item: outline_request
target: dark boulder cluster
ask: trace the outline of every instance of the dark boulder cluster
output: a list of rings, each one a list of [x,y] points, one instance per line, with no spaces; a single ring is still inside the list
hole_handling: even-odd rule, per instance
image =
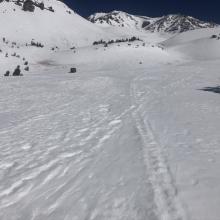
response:
[[[30,45],[33,46],[43,48],[45,46],[43,44],[39,42],[35,42],[33,38]]]
[[[12,74],[12,76],[24,76],[21,74],[21,70],[19,64],[15,69]],[[3,75],[5,76],[6,76],[6,77],[10,75],[10,71],[5,71],[7,72]]]
[[[3,36],[2,40],[4,44],[9,44],[9,40],[8,40],[4,37]]]
[[[72,13],[70,10],[66,10],[66,11],[68,14],[72,14]]]
[[[20,57],[20,55],[15,52],[14,53],[10,55],[13,57],[21,58]]]
[[[11,48],[20,48],[20,46],[18,46],[16,42],[11,42]]]
[[[30,69],[28,65],[29,65],[28,61],[25,61],[24,64],[25,67],[24,68],[25,71],[29,71]],[[23,60],[25,60],[24,57]]]
[[[21,74],[21,69],[19,64],[12,73],[12,76],[23,76],[22,72]],[[28,64],[27,60],[24,64],[25,65],[24,70],[25,71],[29,71],[30,69],[28,65]],[[10,76],[10,72],[8,69],[5,74],[3,75],[7,77]]]
[[[15,42],[11,42],[4,37],[2,39],[3,43],[8,45],[9,47],[14,48],[20,48],[20,46]]]
[[[52,51],[56,51],[59,50],[59,47],[57,46],[51,48]]]
[[[93,45],[98,45],[102,44],[106,47],[111,44],[117,43],[130,42],[139,41],[143,41],[141,40],[137,37],[134,36],[134,37],[123,39],[121,39],[111,40],[107,42],[102,40],[93,42]]]
[[[19,64],[12,73],[11,75],[14,76],[23,76],[22,72],[21,74],[21,69]],[[24,68],[23,66],[24,70],[23,68],[24,71],[28,71],[30,70],[29,66],[29,62],[26,60],[27,59],[23,57],[22,60],[24,63],[23,62]],[[4,76],[8,77],[6,76],[10,76],[10,72],[8,69],[4,75]],[[16,53],[12,53],[14,54],[10,55],[18,58],[18,54],[17,56]],[[8,57],[8,53],[7,52],[5,57]],[[20,56],[19,57],[20,59]]]

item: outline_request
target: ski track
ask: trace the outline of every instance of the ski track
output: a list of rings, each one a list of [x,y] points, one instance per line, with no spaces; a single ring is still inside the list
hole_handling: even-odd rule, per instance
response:
[[[146,107],[144,103],[140,102],[140,98],[137,94],[141,94],[138,90],[138,83],[143,80],[143,76],[138,76],[134,81],[131,87],[130,93],[133,98],[134,103],[138,106],[132,114],[138,129],[139,133],[142,138],[143,142],[143,147],[144,159],[147,168],[146,172],[147,172],[153,188],[154,194],[154,201],[157,207],[156,211],[159,219],[166,220],[184,220],[189,219],[178,197],[178,192],[175,186],[175,183],[171,174],[167,163],[163,154],[163,149],[152,129],[148,118],[141,116],[142,112],[147,113],[144,111]],[[178,81],[173,84],[182,84],[182,81]],[[172,87],[172,84],[166,86],[165,88]],[[154,91],[150,91],[151,94]]]

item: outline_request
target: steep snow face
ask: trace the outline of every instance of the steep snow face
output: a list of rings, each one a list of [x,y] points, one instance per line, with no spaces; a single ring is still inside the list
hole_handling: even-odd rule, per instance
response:
[[[90,21],[99,25],[106,26],[112,26],[127,27],[141,29],[152,32],[180,33],[186,31],[193,30],[203,28],[212,28],[217,26],[217,24],[201,21],[195,18],[189,16],[179,15],[169,15],[161,17],[156,18],[152,18],[143,16],[139,16],[131,15],[127,13],[118,11],[112,11],[114,12],[106,13],[99,13],[92,15],[88,18]]]
[[[17,4],[11,1],[8,2],[4,1],[0,3],[0,25],[1,29],[0,38],[4,37],[10,41],[14,41],[18,42],[22,44],[30,43],[32,39],[45,45],[53,45],[66,47],[75,46],[81,46],[89,44],[95,40],[105,36],[104,32],[98,27],[92,24],[77,14],[69,8],[63,3],[59,1],[53,0],[45,0],[43,5],[38,4],[41,2],[34,1],[34,11],[24,11],[23,2]]]

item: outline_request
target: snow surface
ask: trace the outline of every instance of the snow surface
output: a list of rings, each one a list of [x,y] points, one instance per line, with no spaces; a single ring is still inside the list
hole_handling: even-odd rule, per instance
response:
[[[82,46],[72,50],[64,44],[57,39],[60,48],[53,51],[49,47],[56,44],[47,36],[39,35],[46,45],[43,49],[25,45],[33,35],[23,39],[18,33],[18,38],[10,33],[11,29],[3,28],[7,43],[0,40],[0,72],[2,76],[7,69],[11,71],[20,64],[24,77],[0,77],[0,220],[219,220],[220,188],[219,168],[220,164],[219,136],[220,122],[220,100],[219,77],[220,59],[219,40],[210,36],[220,34],[219,28],[193,31],[177,35],[165,41],[158,35],[140,34],[143,40],[130,43],[116,43],[105,47],[101,45],[91,46],[92,40],[100,40],[100,31],[106,39],[110,38],[110,29],[96,27],[74,14],[73,22],[80,20],[94,30],[87,42],[76,35],[75,39]],[[115,30],[111,32],[113,39],[124,36],[125,32]],[[30,72],[24,72],[24,57],[29,62]],[[71,67],[77,67],[77,73],[73,74],[68,73]],[[12,40],[16,40],[18,47],[12,47]],[[15,52],[21,57],[10,56]],[[32,29],[26,33],[34,33]],[[136,31],[136,35],[141,33]]]
[[[13,2],[5,2],[0,3],[0,27],[3,27],[1,31],[1,36],[6,38],[11,41],[19,42],[23,44],[30,43],[32,39],[45,45],[50,46],[56,46],[69,48],[73,46],[82,46],[90,44],[98,38],[106,38],[108,37],[104,31],[103,31],[98,27],[92,24],[74,12],[63,3],[59,1],[53,0],[49,0],[45,1],[45,7],[52,6],[55,12],[51,12],[47,10],[42,10],[36,7],[34,12],[26,12],[22,10],[22,7],[17,5]],[[113,37],[110,33],[109,37]]]

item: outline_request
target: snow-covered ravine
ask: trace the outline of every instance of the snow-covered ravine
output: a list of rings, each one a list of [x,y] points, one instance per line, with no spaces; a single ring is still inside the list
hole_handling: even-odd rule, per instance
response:
[[[219,220],[220,188],[220,180],[218,168],[220,164],[219,136],[220,122],[220,94],[199,90],[205,87],[218,85],[218,77],[219,61],[193,61],[185,60],[173,52],[168,52],[155,47],[129,46],[121,44],[120,48],[116,45],[106,48],[100,46],[77,49],[75,54],[71,51],[61,51],[31,64],[31,71],[23,77],[0,77],[0,220],[104,220],[108,219],[119,220]],[[67,70],[74,65],[78,68],[77,74],[69,74]]]

